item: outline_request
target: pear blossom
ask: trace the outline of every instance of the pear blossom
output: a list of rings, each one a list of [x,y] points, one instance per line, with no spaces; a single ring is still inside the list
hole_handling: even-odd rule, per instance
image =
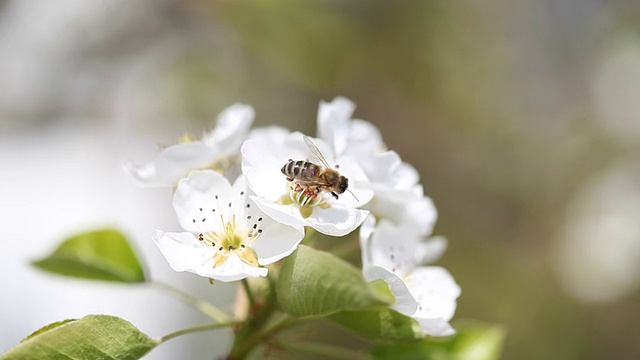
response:
[[[446,269],[436,266],[421,266],[426,261],[435,261],[443,252],[446,245],[442,238],[435,238],[425,242],[422,235],[407,226],[397,226],[387,220],[382,220],[376,226],[374,217],[369,217],[360,234],[362,252],[363,274],[366,280],[385,279],[397,300],[392,308],[415,319],[419,323],[424,335],[443,336],[454,334],[455,330],[448,324],[455,312],[457,299],[461,292],[454,279]]]
[[[154,241],[172,268],[177,271],[188,271],[206,277],[222,281],[235,281],[248,277],[267,276],[267,269],[261,266],[275,262],[291,254],[305,235],[302,227],[294,227],[282,224],[265,215],[250,198],[244,176],[240,176],[232,186],[224,176],[211,170],[193,171],[180,181],[174,195],[173,204],[179,223],[186,232],[166,232],[158,230],[153,236]]]
[[[240,172],[233,169],[239,165],[239,151],[243,141],[247,138],[250,127],[254,119],[254,109],[248,105],[237,103],[223,110],[217,117],[216,126],[212,131],[204,133],[201,139],[195,140],[188,136],[183,137],[182,141],[175,145],[170,146],[162,150],[153,161],[141,166],[137,166],[130,162],[125,164],[124,168],[140,185],[150,187],[173,186],[191,170],[202,169],[212,169],[228,175],[231,180]]]
[[[329,164],[339,164],[339,173],[348,179],[348,191],[335,198],[328,191],[311,192],[294,180],[290,182],[280,169],[291,160],[309,160],[312,155],[302,133],[295,132],[280,141],[274,141],[265,137],[248,139],[241,148],[243,158],[242,163],[243,172],[246,176],[248,185],[256,193],[252,198],[261,210],[278,221],[293,226],[310,226],[322,233],[334,236],[343,236],[357,228],[368,215],[368,211],[359,208],[368,203],[373,195],[367,176],[360,166],[350,159],[335,157],[332,150],[320,139],[311,139]]]

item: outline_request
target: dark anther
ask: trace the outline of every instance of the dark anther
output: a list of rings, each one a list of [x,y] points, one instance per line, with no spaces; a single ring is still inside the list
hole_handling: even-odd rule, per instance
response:
[[[204,218],[203,217],[202,222],[205,222],[206,220],[206,218]]]
[[[192,220],[194,224],[196,221],[195,219]]]
[[[247,204],[246,207],[249,208],[250,208],[250,204]]]
[[[199,207],[199,211],[202,211],[204,209],[200,208]]]
[[[258,233],[262,233],[264,231],[262,229],[258,229]]]
[[[254,224],[253,227],[253,229],[256,229],[257,228],[257,224]]]
[[[218,195],[215,195],[215,199],[217,200],[218,199]]]
[[[241,247],[243,248],[247,247],[243,244],[241,244]]]
[[[252,218],[251,215],[248,215],[247,218],[249,220]]]
[[[215,212],[216,210],[217,209],[212,209],[212,212]]]
[[[229,248],[230,251],[233,250],[233,246],[230,245]]]
[[[258,217],[258,221],[262,221],[263,219],[261,216],[259,219]]]
[[[241,191],[240,194],[241,196],[244,195],[244,191]]]
[[[220,246],[219,251],[222,251],[223,249],[223,247],[221,247]]]

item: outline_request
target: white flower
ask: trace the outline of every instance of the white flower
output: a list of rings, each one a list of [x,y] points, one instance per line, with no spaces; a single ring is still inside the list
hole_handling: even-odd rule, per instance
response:
[[[239,150],[242,143],[246,138],[254,118],[254,109],[250,106],[238,103],[225,109],[218,115],[216,128],[210,132],[204,134],[200,140],[185,139],[185,142],[170,146],[162,150],[153,161],[142,166],[137,166],[129,162],[124,165],[125,170],[141,185],[150,187],[157,186],[173,186],[191,170],[202,169],[211,169],[223,172],[228,171],[239,164]]]
[[[445,249],[447,243],[441,238],[435,238],[423,243],[422,238],[413,228],[399,227],[386,220],[381,221],[376,227],[374,217],[369,217],[360,234],[362,251],[363,275],[369,281],[381,278],[387,281],[397,301],[391,308],[416,319],[425,335],[444,336],[456,333],[449,323],[455,312],[457,298],[460,294],[460,288],[446,269],[435,266],[420,266],[424,261],[437,259]]]
[[[297,132],[288,135],[284,140],[276,142],[263,138],[247,139],[241,150],[243,158],[242,162],[243,172],[247,177],[247,182],[256,195],[252,198],[263,211],[278,221],[295,226],[310,226],[322,233],[335,236],[343,236],[357,228],[368,215],[368,211],[357,208],[369,202],[373,195],[367,177],[359,166],[348,158],[334,158],[333,152],[322,140],[312,139],[329,164],[339,164],[339,172],[348,179],[348,192],[342,193],[337,200],[327,191],[316,191],[315,187],[306,186],[295,179],[289,182],[280,169],[291,160],[306,160],[312,158],[309,148],[305,142],[303,134]]]
[[[287,256],[293,252],[303,237],[303,228],[284,225],[263,214],[248,197],[245,176],[240,176],[232,186],[224,176],[211,170],[191,171],[188,177],[181,180],[174,195],[173,203],[180,225],[186,232],[174,233],[159,231],[154,234],[153,239],[173,269],[177,271],[188,271],[203,276],[223,281],[234,281],[250,276],[266,276],[267,269],[259,266],[275,262]]]

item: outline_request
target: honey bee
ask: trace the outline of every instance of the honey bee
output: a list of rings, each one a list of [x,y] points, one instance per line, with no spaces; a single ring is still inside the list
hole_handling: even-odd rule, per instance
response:
[[[319,161],[320,165],[307,160],[290,160],[281,168],[281,172],[286,176],[289,182],[296,181],[297,185],[304,190],[307,194],[316,196],[322,191],[328,191],[336,199],[340,198],[338,195],[348,191],[348,179],[330,166],[318,148],[309,137],[304,136],[304,140],[309,149],[313,161]]]

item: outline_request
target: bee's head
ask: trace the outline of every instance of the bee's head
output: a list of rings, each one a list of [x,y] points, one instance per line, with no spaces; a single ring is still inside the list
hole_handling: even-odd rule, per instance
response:
[[[348,179],[344,176],[340,176],[339,189],[338,193],[341,194],[345,192],[347,190],[348,186]]]

